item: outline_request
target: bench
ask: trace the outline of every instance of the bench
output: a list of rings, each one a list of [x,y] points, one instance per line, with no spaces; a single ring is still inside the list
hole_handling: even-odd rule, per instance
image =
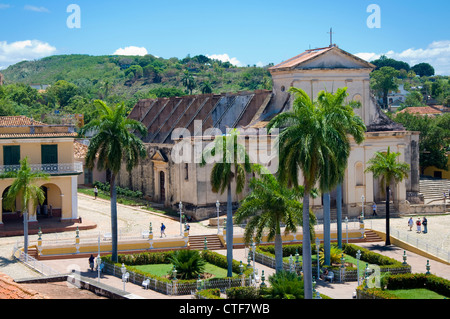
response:
[[[148,279],[144,280],[142,283],[142,287],[143,285],[144,289],[148,289],[150,284],[150,280]]]
[[[334,273],[331,271],[330,271],[327,276],[324,277],[325,282],[326,281],[329,280],[332,284],[334,277]]]
[[[107,233],[103,234],[103,239],[106,240],[111,240],[112,238],[112,234],[110,233]]]

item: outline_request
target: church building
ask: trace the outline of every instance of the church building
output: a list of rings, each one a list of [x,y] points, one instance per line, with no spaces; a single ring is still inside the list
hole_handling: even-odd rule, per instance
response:
[[[419,133],[408,131],[402,126],[392,121],[383,113],[370,89],[370,73],[374,70],[375,66],[341,49],[335,45],[323,48],[308,50],[269,69],[273,82],[273,91],[259,90],[247,92],[193,95],[181,97],[150,99],[138,101],[128,117],[142,122],[148,129],[149,135],[143,139],[149,154],[129,175],[124,168],[118,177],[118,182],[120,186],[142,191],[149,200],[163,204],[176,210],[181,200],[186,214],[197,220],[216,216],[216,201],[221,202],[222,212],[225,212],[226,194],[212,193],[209,177],[212,163],[202,167],[194,161],[178,162],[173,155],[182,140],[176,135],[180,132],[189,132],[192,145],[201,140],[203,146],[211,142],[214,136],[207,132],[212,129],[226,134],[226,129],[235,128],[246,130],[265,128],[273,117],[292,108],[293,98],[288,91],[290,87],[302,88],[313,100],[322,89],[331,92],[347,86],[348,100],[360,101],[361,107],[354,111],[363,119],[367,128],[365,141],[359,145],[353,142],[343,185],[343,214],[350,218],[358,216],[361,212],[363,202],[367,213],[374,202],[379,203],[384,200],[378,179],[374,179],[371,173],[364,173],[369,159],[378,151],[387,151],[388,146],[392,151],[401,153],[400,160],[410,164],[411,170],[407,179],[392,188],[394,211],[407,212],[410,204],[420,203],[419,190]],[[312,207],[318,218],[322,219],[322,202],[319,196],[312,201]],[[247,190],[240,194],[233,193],[233,201],[235,205],[245,196]],[[335,194],[331,192],[332,207],[336,205]]]

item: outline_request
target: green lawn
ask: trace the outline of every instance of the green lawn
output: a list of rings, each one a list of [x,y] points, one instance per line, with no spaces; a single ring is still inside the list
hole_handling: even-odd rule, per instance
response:
[[[152,264],[148,265],[134,266],[134,267],[142,271],[150,273],[157,276],[166,276],[173,268],[173,264]],[[214,277],[221,277],[223,278],[227,276],[227,269],[225,269],[209,263],[205,263],[205,273],[208,273],[214,275]],[[238,274],[233,273],[233,276],[238,276]]]
[[[403,289],[401,290],[387,290],[388,292],[393,294],[402,299],[445,299],[446,297],[435,292],[427,289]]]

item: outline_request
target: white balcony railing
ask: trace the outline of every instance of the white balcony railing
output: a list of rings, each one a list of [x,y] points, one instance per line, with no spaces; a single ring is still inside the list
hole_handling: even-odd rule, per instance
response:
[[[41,171],[48,174],[52,175],[63,174],[77,174],[83,172],[83,162],[72,162],[74,163],[69,163],[47,164],[29,164],[32,171]],[[20,165],[0,165],[0,174],[13,171],[17,171],[20,169]]]

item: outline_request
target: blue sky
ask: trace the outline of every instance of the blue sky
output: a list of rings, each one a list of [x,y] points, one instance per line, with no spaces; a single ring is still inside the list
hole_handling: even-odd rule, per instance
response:
[[[333,40],[340,48],[369,60],[376,58],[383,54],[413,64],[427,62],[434,66],[437,74],[450,75],[450,36],[448,20],[450,1],[446,0],[419,1],[413,0],[349,0],[345,1],[325,0],[307,1],[299,0],[257,1],[253,0],[207,1],[200,0],[178,1],[130,0],[126,1],[110,0],[0,0],[0,69],[24,59],[36,59],[53,54],[73,54],[107,55],[122,52],[137,54],[147,53],[166,58],[202,54],[230,61],[238,65],[278,63],[311,48],[329,46],[329,28],[333,28]],[[71,13],[66,10],[70,4],[79,5],[81,28],[68,28],[67,20]],[[376,4],[380,10],[380,28],[369,28],[366,21],[374,12],[366,12],[369,4]]]

